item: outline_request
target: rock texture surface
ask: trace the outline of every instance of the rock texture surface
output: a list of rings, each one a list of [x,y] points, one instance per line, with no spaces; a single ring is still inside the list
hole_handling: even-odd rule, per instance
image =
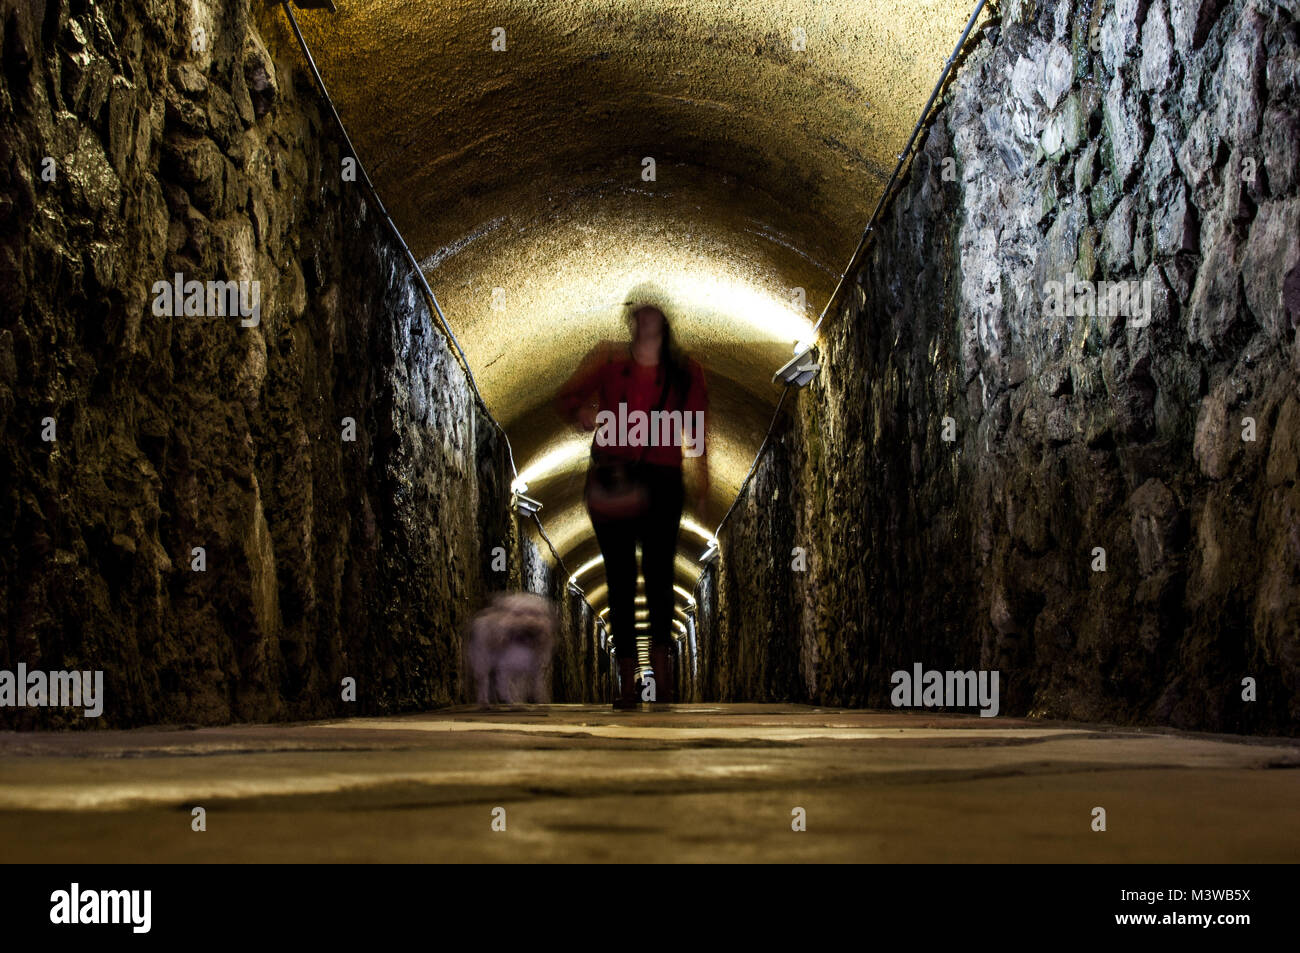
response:
[[[466,621],[491,590],[521,586],[531,542],[510,516],[507,454],[410,277],[409,266],[358,183],[345,177],[347,155],[276,5],[138,0],[21,2],[0,3],[4,72],[0,88],[0,439],[5,462],[0,483],[0,668],[103,669],[107,698],[101,725],[262,720],[428,708],[462,699],[460,645]],[[261,319],[155,315],[153,285],[178,273],[195,280],[259,281]],[[5,725],[87,724],[76,711],[4,708]],[[580,693],[580,652],[560,660],[562,692]],[[345,677],[356,679],[356,703],[341,700]],[[510,554],[505,571],[492,565],[498,544]],[[581,628],[581,613],[566,605],[566,625]],[[546,569],[545,586],[563,591]]]
[[[935,669],[1000,669],[1003,713],[1240,731],[1295,733],[1300,722],[1300,228],[1300,35],[1294,3],[1163,1],[1007,3],[963,65],[839,310],[822,327],[822,374],[792,402],[721,540],[723,559],[701,581],[702,696],[888,706],[891,672],[919,661]],[[1051,313],[1050,282],[1148,282],[1150,314]],[[807,572],[791,570],[795,546],[807,548]],[[1256,701],[1242,700],[1245,678],[1255,679]]]

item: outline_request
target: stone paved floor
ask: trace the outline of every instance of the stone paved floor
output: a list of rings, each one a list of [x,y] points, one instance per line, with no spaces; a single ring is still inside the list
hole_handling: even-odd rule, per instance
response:
[[[0,732],[0,853],[7,862],[292,861],[867,861],[1300,862],[1300,742],[960,716],[752,705],[685,705],[663,712],[614,713],[600,706],[558,706],[489,712],[461,709],[411,716],[298,724],[46,734]],[[207,831],[191,831],[192,807],[205,807]],[[1090,830],[1095,806],[1107,811],[1107,831]],[[806,810],[807,831],[790,830],[794,808]],[[492,831],[493,809],[505,808],[505,831]]]

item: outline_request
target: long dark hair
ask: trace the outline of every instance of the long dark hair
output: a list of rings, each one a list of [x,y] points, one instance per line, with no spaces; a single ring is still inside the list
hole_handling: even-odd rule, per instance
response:
[[[644,310],[652,310],[661,315],[662,323],[662,333],[659,357],[659,375],[657,379],[661,387],[665,381],[663,375],[667,373],[667,381],[671,390],[676,392],[678,405],[684,404],[691,385],[690,358],[677,343],[672,331],[669,319],[660,307],[651,303],[636,303],[629,300],[627,316],[632,341],[635,341],[638,328],[637,314]]]

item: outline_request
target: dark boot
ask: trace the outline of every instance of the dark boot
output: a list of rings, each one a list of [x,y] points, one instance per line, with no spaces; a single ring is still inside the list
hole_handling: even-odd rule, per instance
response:
[[[652,644],[650,649],[651,663],[654,672],[655,684],[655,701],[660,704],[672,704],[675,700],[675,685],[672,648],[668,645]]]
[[[613,708],[617,710],[626,710],[638,708],[640,700],[636,674],[637,661],[633,658],[628,659],[618,658],[619,678],[619,693],[613,703]]]

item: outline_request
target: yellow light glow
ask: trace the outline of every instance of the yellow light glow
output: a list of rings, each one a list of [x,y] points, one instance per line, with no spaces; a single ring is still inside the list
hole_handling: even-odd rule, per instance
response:
[[[516,482],[533,483],[558,475],[567,470],[581,469],[590,453],[591,435],[581,433],[568,435],[529,462],[519,473]]]
[[[570,578],[570,583],[576,583],[579,578],[594,568],[603,564],[603,557],[597,555],[578,567],[572,574]]]
[[[681,527],[707,542],[713,539],[713,531],[707,529],[690,517],[683,516],[681,523]]]
[[[728,326],[747,330],[753,339],[798,341],[812,338],[813,323],[795,308],[793,300],[777,297],[752,283],[715,270],[701,269],[698,264],[693,267],[672,274],[670,296],[678,302],[688,302],[694,310],[726,315]],[[655,277],[647,273],[646,278]]]

